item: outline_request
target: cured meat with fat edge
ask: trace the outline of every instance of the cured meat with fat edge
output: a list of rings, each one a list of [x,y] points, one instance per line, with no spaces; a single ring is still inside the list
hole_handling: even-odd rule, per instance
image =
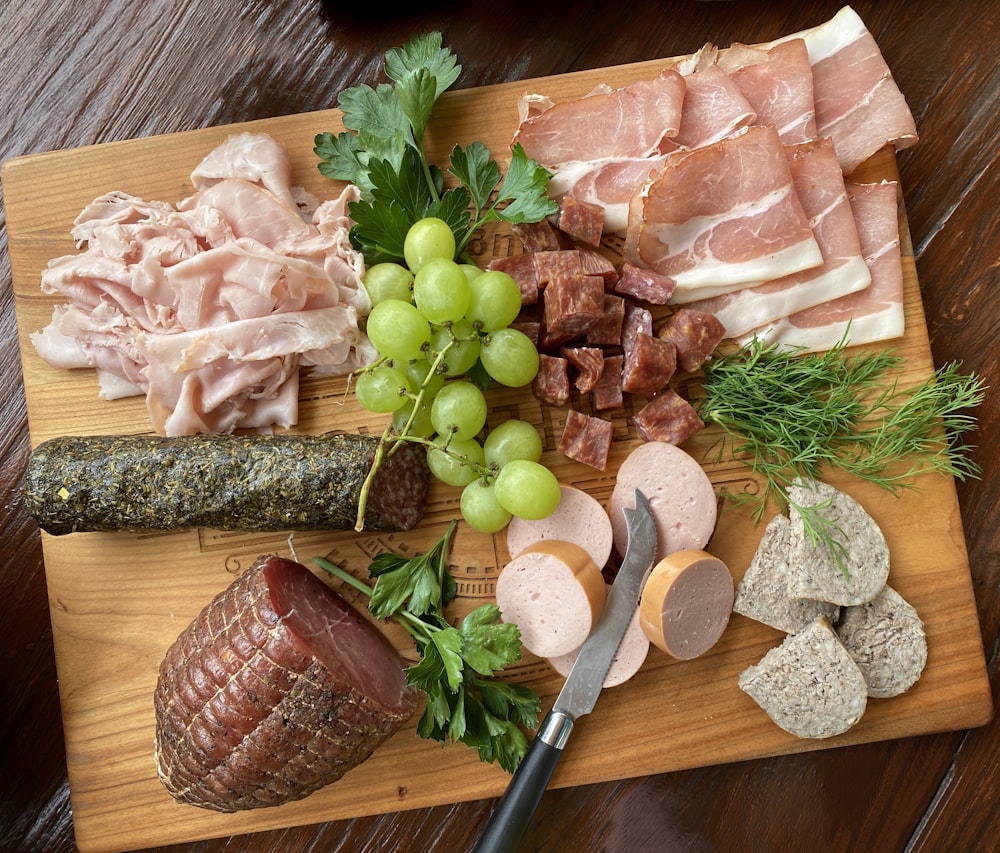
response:
[[[156,719],[155,755],[159,779],[176,800],[225,813],[275,805],[303,798],[334,781],[365,760],[414,713],[418,694],[406,683],[401,659],[385,637],[352,607],[301,564],[275,556],[263,556],[212,601],[172,644],[161,664],[154,699]]]

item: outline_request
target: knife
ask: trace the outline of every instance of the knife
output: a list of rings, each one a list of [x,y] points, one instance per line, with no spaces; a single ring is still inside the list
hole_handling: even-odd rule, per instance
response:
[[[657,531],[647,498],[637,489],[635,509],[624,508],[627,523],[628,539],[625,557],[609,593],[603,612],[584,644],[551,710],[546,716],[475,847],[473,853],[508,853],[515,850],[535,811],[559,760],[576,720],[592,711],[625,632],[639,602],[642,588],[656,553]]]

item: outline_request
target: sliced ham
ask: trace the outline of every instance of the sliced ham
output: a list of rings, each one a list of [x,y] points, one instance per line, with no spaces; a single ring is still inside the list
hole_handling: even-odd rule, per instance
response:
[[[703,286],[739,288],[821,265],[822,255],[796,192],[782,143],[774,127],[754,126],[707,147],[670,154],[661,173],[633,198],[624,252],[625,261],[649,267],[676,280],[675,302],[684,302],[684,294]]]
[[[812,69],[816,108],[816,121],[819,135],[832,137],[844,172],[848,176],[863,162],[887,144],[891,144],[899,151],[919,141],[914,118],[874,38],[858,14],[849,6],[845,6],[830,20],[816,27],[778,39],[771,44],[801,38],[806,44]]]
[[[799,349],[804,352],[827,350],[842,341],[855,345],[893,339],[903,334],[905,325],[903,284],[898,217],[897,182],[860,185],[848,183],[847,188],[863,256],[871,277],[871,283],[867,288],[793,314],[738,338],[742,344],[756,336],[761,341]]]
[[[365,260],[350,244],[347,205],[358,197],[355,186],[321,204],[290,185],[288,158],[276,141],[263,135],[237,134],[209,154],[191,175],[196,192],[176,205],[144,201],[120,192],[104,194],[79,213],[72,234],[85,252],[52,260],[42,275],[42,291],[63,294],[70,303],[55,310],[51,324],[31,338],[40,356],[54,366],[96,368],[103,398],[144,394],[155,430],[167,435],[288,427],[297,421],[298,370],[302,367],[333,374],[350,372],[374,359],[375,351],[358,325],[371,306],[361,281]]]
[[[727,336],[737,337],[781,318],[867,287],[871,281],[871,274],[862,254],[853,212],[839,163],[831,139],[825,138],[787,147],[788,159],[797,193],[823,256],[823,265],[757,285],[686,303],[688,307],[714,314],[723,325]]]

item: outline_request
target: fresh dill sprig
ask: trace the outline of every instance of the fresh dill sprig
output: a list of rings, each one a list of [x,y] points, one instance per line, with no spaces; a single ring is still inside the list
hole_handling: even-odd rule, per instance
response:
[[[839,469],[894,492],[913,487],[913,478],[932,471],[964,480],[981,476],[981,469],[971,457],[964,437],[977,426],[971,410],[982,402],[986,389],[978,375],[962,373],[958,363],[945,364],[919,385],[902,389],[889,375],[903,364],[902,358],[887,351],[847,351],[846,339],[826,352],[804,354],[755,339],[738,352],[718,357],[705,365],[704,396],[696,405],[704,422],[720,426],[726,435],[719,448],[720,454],[728,448],[734,458],[745,462],[765,486],[759,495],[736,495],[736,500],[757,502],[755,517],[760,520],[770,500],[785,508],[788,488],[796,477],[820,480],[828,469]],[[832,542],[832,532],[817,530],[822,541]]]

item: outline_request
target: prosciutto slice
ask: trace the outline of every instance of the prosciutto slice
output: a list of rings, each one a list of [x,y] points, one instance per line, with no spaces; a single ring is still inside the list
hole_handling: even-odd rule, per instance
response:
[[[632,201],[623,259],[673,278],[676,283],[674,301],[683,302],[685,292],[704,286],[735,289],[819,266],[824,259],[795,190],[784,148],[774,126],[754,126],[707,147],[671,153],[661,171]]]
[[[871,275],[871,285],[865,289],[799,312],[742,337],[740,343],[746,343],[755,336],[766,343],[774,343],[806,352],[826,350],[845,340],[851,346],[893,339],[904,333],[904,293],[898,220],[897,183],[885,181],[877,184],[846,184],[858,231],[861,248]]]
[[[735,337],[794,313],[867,287],[872,278],[862,254],[852,209],[832,141],[827,138],[790,146],[786,149],[795,187],[823,255],[823,264],[816,268],[796,273],[752,287],[691,302],[689,307],[713,314],[724,325],[727,337]]]
[[[817,138],[812,70],[805,41],[800,38],[794,38],[766,49],[736,43],[718,53],[718,65],[728,73],[755,112],[758,124],[774,124],[784,144],[795,144]]]
[[[887,144],[893,144],[897,151],[912,146],[918,139],[914,118],[874,38],[858,14],[847,5],[830,20],[816,27],[778,39],[768,46],[798,38],[804,39],[812,68],[818,133],[833,139],[844,173],[848,176],[863,162]]]

